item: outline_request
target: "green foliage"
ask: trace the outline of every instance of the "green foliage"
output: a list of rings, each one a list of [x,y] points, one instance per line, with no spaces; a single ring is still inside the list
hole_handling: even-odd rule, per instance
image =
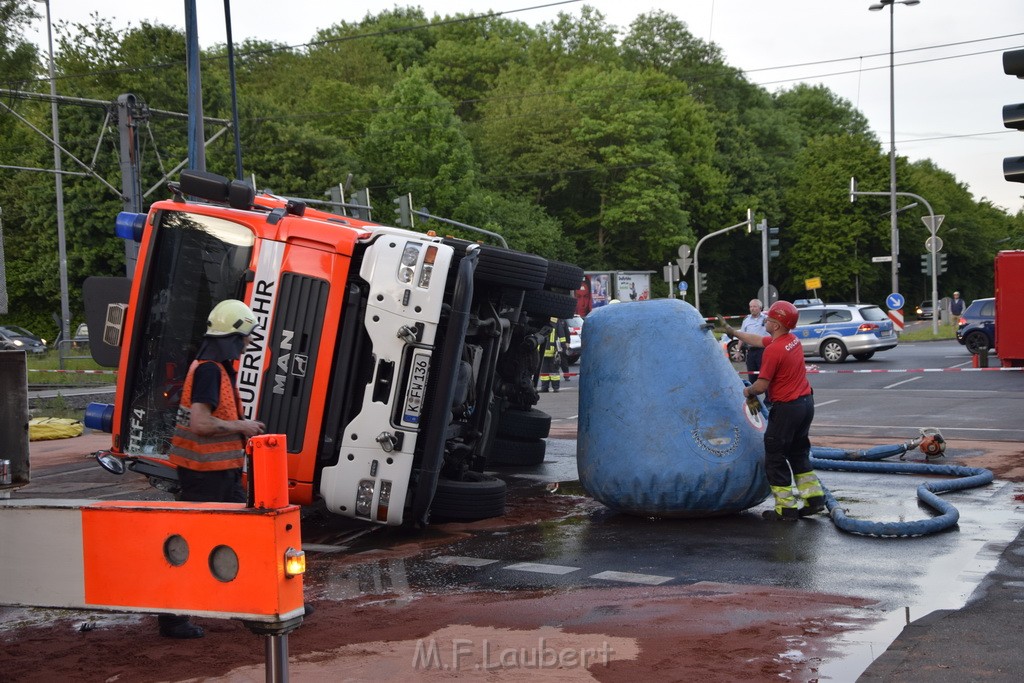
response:
[[[390,224],[393,197],[411,191],[416,207],[503,234],[511,246],[597,269],[655,270],[676,257],[678,246],[744,220],[748,208],[781,230],[782,256],[770,264],[770,280],[786,299],[803,295],[804,278],[822,277],[824,299],[880,301],[890,289],[888,265],[871,263],[871,256],[890,253],[886,197],[865,197],[851,206],[845,189],[854,175],[864,191],[888,188],[888,158],[861,112],[824,87],[801,85],[771,94],[728,64],[718,46],[694,36],[685,23],[663,10],[638,16],[626,30],[610,25],[598,10],[586,6],[535,28],[500,16],[427,17],[419,7],[400,7],[317,30],[306,48],[249,40],[234,49],[244,175],[280,194],[316,198],[353,173],[355,187],[370,185],[377,219]],[[112,235],[113,219],[123,206],[114,104],[120,94],[133,93],[144,105],[137,130],[145,205],[167,195],[160,180],[187,155],[186,103],[185,36],[177,29],[152,23],[122,29],[96,14],[89,21],[57,28],[57,67],[60,93],[108,104],[59,106],[65,169],[94,173],[63,179],[72,318],[81,320],[80,286],[87,276],[122,274],[125,245]],[[0,187],[11,311],[7,318],[52,338],[59,299],[54,178],[49,174],[0,169]],[[899,189],[924,195],[945,218],[942,230],[950,271],[940,279],[940,289],[991,295],[993,255],[1001,248],[1024,248],[1024,211],[1009,216],[932,162],[898,160]],[[741,311],[762,284],[760,236],[736,230],[701,246],[701,271],[709,274],[709,291],[700,296],[706,310]],[[38,8],[25,1],[0,0],[0,63],[8,86],[46,91],[37,52],[23,35]],[[202,59],[203,100],[207,139],[221,132],[232,111],[225,45],[206,50]],[[54,155],[48,141],[12,116],[0,116],[0,157],[9,165],[49,168]],[[926,235],[920,207],[900,214],[902,290],[909,300],[924,298],[931,284],[913,272]],[[234,142],[228,132],[207,147],[207,168],[234,176]],[[11,106],[40,130],[50,130],[50,103],[16,98]],[[476,240],[478,235],[432,226]],[[665,291],[657,275],[652,287]]]

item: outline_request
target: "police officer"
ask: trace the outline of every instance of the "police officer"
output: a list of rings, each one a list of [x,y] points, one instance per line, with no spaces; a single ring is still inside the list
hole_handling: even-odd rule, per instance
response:
[[[740,331],[751,333],[759,337],[767,336],[766,322],[767,318],[763,311],[763,303],[758,299],[752,299],[748,305],[750,313],[741,323]],[[746,368],[748,372],[748,379],[752,383],[758,379],[758,372],[761,366],[763,349],[744,344]]]
[[[255,314],[242,301],[230,299],[219,302],[209,314],[205,336],[185,379],[169,454],[170,462],[176,466],[181,487],[178,500],[195,502],[246,502],[246,493],[241,483],[241,472],[245,455],[245,443],[248,438],[265,432],[263,422],[243,418],[235,379],[234,363],[239,359],[257,322]],[[198,638],[204,635],[203,628],[192,623],[186,615],[158,615],[159,631],[162,636],[173,638]]]
[[[764,348],[759,379],[743,389],[744,397],[750,397],[767,392],[771,407],[764,437],[766,474],[774,497],[774,508],[763,513],[765,519],[790,521],[822,511],[825,507],[823,489],[810,464],[810,450],[809,431],[814,415],[813,393],[806,376],[806,369],[801,343],[790,331],[796,326],[799,314],[791,302],[777,301],[767,311],[766,328],[769,336],[762,337],[733,329],[719,315],[719,323],[725,327],[726,332],[751,346]],[[793,480],[803,504],[802,508],[793,492]]]

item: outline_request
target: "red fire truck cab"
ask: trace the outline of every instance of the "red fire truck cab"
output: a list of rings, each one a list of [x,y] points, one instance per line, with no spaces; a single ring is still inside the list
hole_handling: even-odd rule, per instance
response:
[[[289,494],[295,504],[321,503],[330,512],[378,524],[427,523],[430,513],[458,518],[495,516],[504,512],[504,481],[482,474],[497,425],[509,410],[535,415],[537,351],[550,317],[570,317],[576,305],[571,293],[582,279],[582,269],[527,253],[390,227],[309,208],[304,202],[256,193],[246,184],[206,172],[184,172],[171,200],[156,202],[147,214],[119,215],[121,234],[139,241],[139,254],[128,301],[96,301],[86,286],[86,311],[104,310],[103,344],[115,348],[118,380],[114,404],[93,404],[86,413],[89,426],[112,432],[111,456],[165,490],[175,490],[176,476],[167,456],[180,389],[205,330],[207,314],[218,301],[234,297],[249,303],[260,323],[239,363],[237,381],[246,417],[264,421],[268,432],[287,435]]]

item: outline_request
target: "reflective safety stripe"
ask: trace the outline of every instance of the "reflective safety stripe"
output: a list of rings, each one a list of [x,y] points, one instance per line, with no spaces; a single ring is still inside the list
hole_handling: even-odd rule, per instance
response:
[[[209,471],[242,468],[244,461],[244,439],[237,433],[207,436],[201,436],[191,429],[192,390],[195,373],[201,362],[197,361],[191,365],[184,384],[169,456],[170,462],[177,466],[199,471]],[[241,414],[238,395],[221,363],[214,363],[220,372],[220,380],[218,406],[211,415],[221,420],[238,420]]]
[[[775,502],[775,511],[781,515],[784,509],[795,509],[798,507],[797,500],[790,486],[771,486],[771,490],[773,494]]]
[[[814,497],[820,497],[825,495],[819,479],[813,471],[795,474],[796,485],[801,498],[805,500]]]

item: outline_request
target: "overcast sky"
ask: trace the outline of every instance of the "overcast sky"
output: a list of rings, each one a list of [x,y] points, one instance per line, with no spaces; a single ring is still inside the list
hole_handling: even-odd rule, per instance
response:
[[[975,194],[1013,213],[1024,208],[1024,184],[1006,182],[1002,175],[1002,158],[1024,155],[1024,135],[1002,127],[1002,105],[1024,101],[1024,81],[1002,74],[1002,51],[1024,47],[1024,0],[921,0],[920,5],[895,7],[896,143],[898,154],[914,160],[928,158],[952,173]],[[691,0],[660,4],[644,0],[589,0],[611,23],[625,30],[636,15],[662,8],[686,22],[692,34],[720,45],[728,63],[747,72],[749,79],[773,91],[801,81],[823,84],[861,110],[888,151],[890,136],[889,62],[889,10],[869,12],[873,0]],[[235,43],[251,37],[297,45],[310,41],[316,29],[407,4],[376,0],[350,3],[322,0],[235,0],[232,4],[232,30]],[[184,1],[100,0],[50,0],[53,21],[85,22],[91,13],[98,13],[119,28],[146,20],[181,27],[184,23]],[[533,3],[523,0],[430,0],[417,3],[428,14],[499,12],[532,25],[554,19],[559,11],[578,16],[583,3],[569,2],[543,7],[544,0]],[[226,42],[223,0],[196,0],[200,41],[204,46]],[[45,47],[45,21],[37,22],[37,42]],[[888,187],[860,187],[866,191],[888,191]]]

